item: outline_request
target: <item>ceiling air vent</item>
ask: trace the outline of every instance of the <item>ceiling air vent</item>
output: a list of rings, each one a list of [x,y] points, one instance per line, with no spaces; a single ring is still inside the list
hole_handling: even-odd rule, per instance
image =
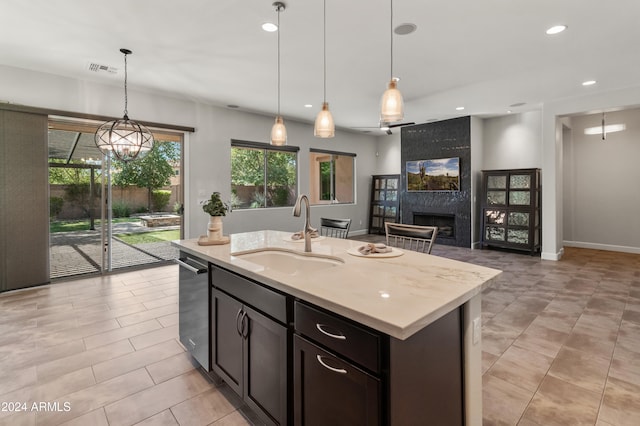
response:
[[[102,73],[102,72],[106,72],[112,74],[116,74],[118,70],[117,69],[117,68],[99,64],[95,63],[88,63],[88,68],[90,71]]]

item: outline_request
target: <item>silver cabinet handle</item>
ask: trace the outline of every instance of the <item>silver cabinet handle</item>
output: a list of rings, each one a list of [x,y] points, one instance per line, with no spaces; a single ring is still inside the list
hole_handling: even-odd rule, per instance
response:
[[[347,371],[344,369],[340,369],[332,367],[328,365],[322,360],[322,356],[321,355],[317,355],[316,357],[319,363],[324,367],[331,371],[342,374],[347,374]]]
[[[317,329],[322,333],[332,338],[342,340],[346,340],[346,336],[345,336],[342,334],[337,335],[335,334],[330,333],[324,330],[322,327],[325,326],[325,325],[317,323],[316,326]]]

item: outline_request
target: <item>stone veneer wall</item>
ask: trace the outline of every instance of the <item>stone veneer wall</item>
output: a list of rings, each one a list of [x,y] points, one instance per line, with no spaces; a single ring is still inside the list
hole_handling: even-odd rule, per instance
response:
[[[471,138],[471,122],[470,117],[463,117],[443,121],[403,127],[401,131],[401,179],[402,183],[401,198],[401,223],[413,224],[413,213],[455,214],[455,238],[438,238],[436,243],[464,247],[471,247],[472,240],[471,229],[471,156],[470,142]],[[460,191],[447,191],[431,192],[425,191],[407,192],[406,187],[406,162],[410,161],[445,158],[458,157],[460,168]]]

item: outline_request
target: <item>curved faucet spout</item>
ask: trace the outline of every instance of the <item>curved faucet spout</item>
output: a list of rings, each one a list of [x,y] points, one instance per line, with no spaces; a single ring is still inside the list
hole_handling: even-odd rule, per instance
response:
[[[303,199],[306,205],[305,216],[305,226],[303,232],[305,244],[305,252],[311,252],[311,234],[314,230],[310,225],[310,204],[309,200],[307,196],[303,194],[300,194],[297,199],[293,209],[293,216],[299,217],[301,213],[301,206]]]

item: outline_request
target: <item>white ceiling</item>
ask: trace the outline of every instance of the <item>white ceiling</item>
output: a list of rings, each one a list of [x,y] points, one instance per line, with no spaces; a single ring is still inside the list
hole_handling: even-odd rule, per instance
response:
[[[394,0],[394,24],[415,23],[418,31],[406,36],[394,35],[394,75],[401,78],[399,86],[405,98],[405,121],[423,122],[465,115],[491,116],[540,108],[543,102],[640,85],[640,0]],[[116,0],[102,1],[0,0],[0,64],[123,86],[123,47],[134,51],[128,58],[129,89],[151,90],[223,106],[235,103],[242,110],[274,115],[277,108],[277,34],[264,32],[260,25],[277,17],[271,0]],[[390,78],[390,0],[327,0],[327,98],[337,126],[347,128],[378,126],[378,102]],[[323,0],[285,0],[286,10],[281,15],[281,110],[284,118],[313,122],[323,98],[322,32]],[[97,73],[87,69],[90,62],[119,68],[119,74]],[[568,31],[554,36],[545,35],[546,28],[559,23],[568,25]],[[135,120],[135,97],[129,97],[129,111]],[[582,81],[594,79],[598,84],[583,88]],[[509,108],[513,104],[524,102],[524,106]]]

